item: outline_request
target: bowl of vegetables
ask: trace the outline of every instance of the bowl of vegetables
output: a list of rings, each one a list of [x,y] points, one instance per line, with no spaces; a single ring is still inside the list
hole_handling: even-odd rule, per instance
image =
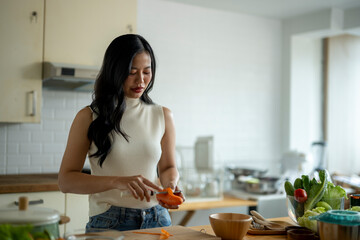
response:
[[[297,178],[293,183],[286,181],[284,185],[287,196],[287,202],[288,216],[297,224],[317,232],[317,225],[316,221],[307,219],[310,216],[315,216],[330,210],[344,210],[344,200],[346,197],[346,191],[340,186],[336,186],[331,182],[328,181],[328,172],[322,169],[319,173],[319,178],[317,181],[315,178],[311,179],[308,175],[302,175],[301,178]]]

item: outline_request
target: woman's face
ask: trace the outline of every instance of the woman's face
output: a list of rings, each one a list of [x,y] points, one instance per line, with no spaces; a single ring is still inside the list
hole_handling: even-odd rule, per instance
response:
[[[123,87],[124,92],[126,97],[131,98],[140,98],[144,91],[146,89],[152,78],[151,64],[151,60],[150,56],[147,52],[143,51],[135,55],[132,64],[131,69],[129,75],[125,81]]]

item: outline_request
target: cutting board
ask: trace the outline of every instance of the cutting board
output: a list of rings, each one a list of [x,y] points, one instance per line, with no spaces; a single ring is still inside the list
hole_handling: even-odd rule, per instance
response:
[[[106,235],[107,236],[114,237],[121,236],[125,236],[124,240],[157,240],[161,237],[159,235],[155,235],[139,234],[133,233],[134,231],[138,232],[142,232],[161,233],[161,228],[167,231],[174,236],[172,236],[167,239],[171,240],[187,240],[191,239],[202,240],[221,240],[221,238],[211,235],[182,226],[172,226],[170,227],[156,228],[136,230],[132,231],[127,231],[117,232],[113,231],[105,232],[101,233],[102,236]]]

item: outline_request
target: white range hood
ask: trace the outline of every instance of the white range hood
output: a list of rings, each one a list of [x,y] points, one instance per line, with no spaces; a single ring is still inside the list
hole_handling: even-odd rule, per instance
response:
[[[92,66],[88,66],[67,64],[48,62],[43,62],[43,87],[47,89],[56,90],[82,91],[93,91],[95,81],[99,73],[100,68]]]

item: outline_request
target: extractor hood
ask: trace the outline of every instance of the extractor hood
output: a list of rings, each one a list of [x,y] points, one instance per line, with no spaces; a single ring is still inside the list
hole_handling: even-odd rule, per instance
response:
[[[99,73],[99,68],[91,66],[87,66],[67,64],[48,62],[43,62],[43,87],[47,89],[56,90],[84,91],[93,91],[94,85],[96,78]]]

